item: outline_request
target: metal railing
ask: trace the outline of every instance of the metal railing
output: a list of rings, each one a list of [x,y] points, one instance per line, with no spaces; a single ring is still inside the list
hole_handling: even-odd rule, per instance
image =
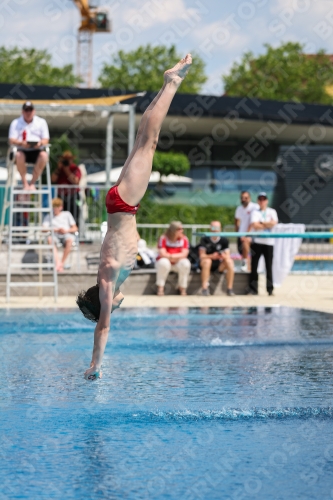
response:
[[[105,206],[105,200],[107,189],[104,185],[89,185],[84,187],[76,186],[66,186],[52,185],[52,196],[61,198],[65,201],[64,208],[71,211],[78,225],[80,241],[101,242],[101,223],[107,220],[107,214]],[[293,268],[294,272],[333,272],[333,232],[332,239],[328,238],[312,240],[306,238],[306,232],[326,232],[333,231],[332,226],[328,225],[307,225],[305,234]],[[156,248],[159,237],[165,232],[169,224],[138,224],[138,230],[141,236],[147,243],[150,248]],[[208,220],[206,224],[183,224],[184,232],[192,245],[196,245],[200,238],[195,233],[209,230]],[[15,225],[28,225],[32,227],[38,223],[34,220],[35,214],[20,214],[21,219],[16,221]],[[240,258],[236,245],[236,238],[230,238],[230,248],[235,259]],[[0,186],[0,217],[4,199],[4,186]],[[222,229],[227,232],[235,230],[232,225],[227,225]]]
[[[100,185],[89,184],[85,186],[61,185],[54,184],[52,187],[52,197],[61,197],[64,201],[64,209],[70,211],[73,215],[79,228],[80,239],[98,239],[97,233],[102,222],[106,220],[107,216],[105,205],[105,199],[107,192],[106,184]],[[209,196],[216,196],[216,186],[212,187],[211,180],[201,181],[194,180],[192,184],[174,187],[172,184],[166,184],[162,187],[167,193],[181,189],[183,193],[188,191],[187,202],[190,204],[193,199],[200,196],[204,193],[206,197],[204,201],[207,203]],[[21,225],[34,224],[34,217],[30,216],[22,217],[20,221],[16,221]],[[4,186],[0,186],[0,217],[2,209],[4,193]],[[224,193],[227,196],[226,186],[220,182],[219,186],[226,190]],[[234,200],[236,204],[238,200],[238,193]],[[24,202],[24,195],[17,195],[22,197],[22,202]],[[235,186],[235,194],[237,190],[237,186]]]
[[[78,226],[80,240],[96,242],[100,241],[100,234],[102,222],[107,220],[107,213],[105,205],[105,199],[108,190],[105,185],[89,185],[85,186],[61,185],[52,185],[52,198],[58,197],[64,200],[64,210],[69,210],[72,214]],[[149,245],[153,246],[168,225],[166,224],[146,224],[137,226],[143,231],[142,238],[146,239]],[[195,244],[199,239],[192,234],[197,231],[208,229],[210,225],[184,225],[185,233],[188,237],[191,244]],[[20,219],[16,221],[16,225],[33,226],[37,224],[36,218],[34,214],[20,214]],[[0,186],[0,217],[2,209],[4,193],[4,187]],[[22,205],[25,202],[24,195],[16,195],[22,198]]]
[[[331,232],[333,227],[325,225],[307,225],[301,245],[295,259],[291,273],[294,274],[333,274],[333,231],[332,238],[312,239],[306,238],[306,232]],[[165,231],[169,224],[137,224],[138,230],[140,235],[147,243],[150,248],[157,251],[157,243],[159,238]],[[205,225],[183,224],[184,232],[192,245],[196,245],[199,241],[200,237],[194,234],[197,232],[204,232],[209,231],[209,224]],[[235,263],[236,270],[239,270],[241,266],[241,257],[237,250],[237,237],[231,237],[229,241],[230,250]],[[100,228],[96,228],[95,235],[99,244],[101,241],[101,237]],[[223,229],[226,232],[233,232],[235,226],[229,225],[225,225]],[[99,254],[96,254],[96,266],[99,261]]]
[[[52,197],[59,197],[63,199],[64,203],[64,209],[70,211],[73,215],[79,228],[80,239],[98,239],[96,233],[101,223],[106,220],[107,216],[105,205],[105,199],[107,192],[106,184],[100,185],[89,184],[85,186],[61,185],[54,184],[52,187]],[[200,197],[200,193],[210,194],[212,197],[217,194],[212,186],[210,181],[198,181],[194,180],[191,185],[178,186],[176,187],[171,184],[165,184],[163,188],[165,192],[170,194],[168,190],[176,191],[180,189],[184,192],[192,193],[187,198],[189,205],[195,197]],[[35,224],[33,215],[28,217],[22,217],[22,220],[18,221],[19,225]],[[4,186],[0,186],[0,217],[1,215],[4,193]],[[17,195],[22,197],[22,202],[24,202],[24,195]],[[234,199],[237,204],[238,197]]]
[[[79,230],[80,240],[87,240],[86,231],[93,231],[94,239],[98,240],[97,232],[99,232],[101,223],[107,219],[107,215],[105,205],[105,200],[107,189],[105,186],[92,186],[52,185],[52,198],[58,197],[62,199],[64,203],[64,209],[71,212],[78,226]],[[20,226],[30,226],[38,225],[36,215],[23,212],[15,219],[15,225]],[[20,206],[20,201],[23,208],[26,203],[28,197],[33,200],[34,195],[17,194],[16,196],[17,206]],[[2,214],[5,192],[5,186],[0,185],[0,219]],[[43,194],[42,205],[46,206],[47,200]],[[8,212],[5,218],[5,225],[8,225]]]
[[[169,226],[169,224],[142,224],[138,223],[137,227],[141,238],[147,241],[147,245],[151,247],[156,247],[159,238],[165,231]],[[195,246],[198,242],[200,238],[194,234],[197,232],[209,230],[209,224],[200,224],[196,225],[190,224],[182,224],[183,230],[184,228],[184,233],[188,238],[191,245]]]

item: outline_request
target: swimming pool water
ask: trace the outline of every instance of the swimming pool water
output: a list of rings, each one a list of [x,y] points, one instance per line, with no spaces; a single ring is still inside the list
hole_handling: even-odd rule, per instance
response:
[[[310,273],[315,272],[333,272],[333,260],[321,260],[295,260],[291,272],[306,272]]]
[[[112,333],[106,350],[102,379],[93,383],[86,382],[81,375],[90,362],[93,326],[75,311],[1,311],[0,344],[2,364],[2,383],[0,389],[0,451],[2,459],[0,471],[0,499],[65,499],[294,499],[333,498],[332,379],[333,354],[332,315],[282,307],[269,308],[169,309],[125,309],[117,311],[112,318]]]

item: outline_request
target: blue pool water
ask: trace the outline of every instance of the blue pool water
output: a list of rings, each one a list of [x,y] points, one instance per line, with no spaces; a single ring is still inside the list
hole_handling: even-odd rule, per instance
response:
[[[299,271],[311,273],[312,272],[333,272],[333,260],[298,260],[293,262],[292,272]]]
[[[1,312],[0,346],[2,363],[2,383],[0,387],[0,452],[2,458],[0,472],[0,499],[7,499],[224,499],[333,499],[333,397],[332,376],[333,356],[332,315],[288,308],[268,308],[172,309],[122,309],[113,314],[112,334],[106,352],[102,379],[94,383],[85,382],[82,375],[90,360],[92,341],[92,326],[75,311]]]

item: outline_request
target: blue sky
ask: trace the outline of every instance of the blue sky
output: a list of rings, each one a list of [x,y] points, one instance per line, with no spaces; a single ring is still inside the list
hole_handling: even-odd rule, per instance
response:
[[[250,50],[257,54],[263,52],[263,43],[269,43],[277,47],[282,41],[299,41],[305,44],[307,53],[313,53],[323,47],[328,53],[333,53],[333,0],[147,0],[107,0],[103,2],[95,0],[93,5],[108,6],[114,31],[110,34],[97,34],[94,38],[94,76],[96,80],[103,61],[110,61],[113,54],[122,49],[126,51],[131,50],[142,44],[175,44],[180,53],[184,54],[189,51],[196,51],[205,60],[208,79],[202,93],[219,94],[223,91],[221,75],[229,70],[233,62],[239,60],[244,52]],[[4,0],[0,6],[0,45],[45,48],[50,52],[56,65],[75,63],[76,51],[76,32],[79,21],[79,14],[72,0]]]

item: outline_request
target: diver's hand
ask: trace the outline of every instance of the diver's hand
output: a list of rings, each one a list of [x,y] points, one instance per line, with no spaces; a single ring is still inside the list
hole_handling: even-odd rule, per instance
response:
[[[102,378],[102,374],[101,369],[96,367],[94,365],[85,371],[84,376],[85,379],[90,381],[94,381],[98,379],[98,378]]]

